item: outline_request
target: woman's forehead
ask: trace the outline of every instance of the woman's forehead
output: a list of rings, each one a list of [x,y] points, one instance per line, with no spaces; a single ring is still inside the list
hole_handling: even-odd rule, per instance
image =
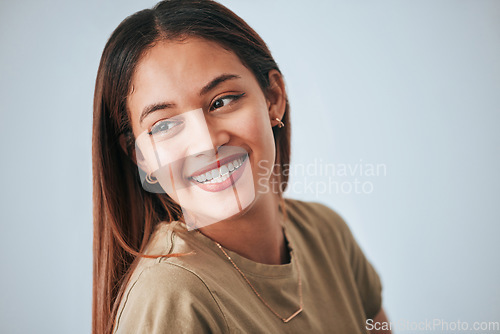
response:
[[[245,74],[240,72],[245,72],[246,68],[241,62],[239,58],[231,51],[225,49],[215,42],[199,38],[189,38],[182,42],[174,41],[160,41],[153,47],[140,59],[132,80],[136,84],[144,84],[156,82],[157,85],[158,80],[175,82],[177,85],[184,82],[202,83],[217,74],[228,72],[238,72],[238,74]]]

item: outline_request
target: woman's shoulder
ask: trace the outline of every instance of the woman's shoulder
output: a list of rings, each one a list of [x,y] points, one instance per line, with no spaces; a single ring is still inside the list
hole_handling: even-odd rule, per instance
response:
[[[133,290],[133,294],[145,301],[154,299],[156,296],[161,295],[164,297],[179,297],[185,294],[186,291],[195,292],[194,295],[201,297],[203,296],[209,299],[213,299],[211,292],[208,288],[203,279],[193,270],[188,267],[181,264],[170,261],[160,261],[142,268],[138,274],[130,283],[128,291],[129,296]]]
[[[370,318],[376,315],[381,306],[381,298],[382,284],[377,272],[363,252],[356,239],[344,219],[337,212],[326,205],[316,202],[309,202],[297,200],[287,200],[288,210],[299,228],[305,226],[315,231],[315,241],[321,240],[325,246],[331,257],[337,264],[344,263],[345,272],[350,272],[354,283],[357,288],[360,298],[366,314]],[[303,233],[298,234],[301,238]]]
[[[141,259],[134,271],[127,285],[119,307],[116,319],[116,333],[143,332],[160,332],[176,330],[182,332],[224,332],[227,325],[220,306],[218,302],[204,280],[187,260],[178,261],[182,258],[196,260],[197,256],[185,255],[180,257],[162,257],[155,259]],[[184,243],[180,246],[177,234],[183,231],[175,231],[175,224],[157,228],[148,247],[147,254],[155,254],[163,252],[188,254],[196,250]]]
[[[128,292],[134,290],[139,298],[149,299],[159,293],[164,295],[174,293],[182,293],[182,290],[189,290],[196,289],[200,292],[206,292],[210,293],[201,277],[195,272],[186,267],[170,261],[160,261],[148,266],[143,267],[138,271],[136,277],[130,281]],[[177,284],[177,282],[182,282],[182,284]],[[138,289],[141,292],[137,293]]]
[[[319,202],[305,201],[296,199],[286,198],[285,201],[287,208],[287,212],[291,219],[304,228],[317,229],[329,229],[341,234],[349,232],[349,228],[343,217],[336,211],[330,207]]]
[[[124,295],[122,304],[118,311],[116,322],[116,333],[155,333],[175,331],[182,332],[225,332],[227,328],[227,323],[218,302],[204,282],[195,272],[181,266],[166,261],[153,264],[143,269],[131,284]]]
[[[199,242],[196,242],[193,232],[188,232],[185,225],[179,221],[172,222],[162,222],[156,226],[155,230],[152,234],[144,253],[149,256],[155,256],[155,258],[141,258],[136,267],[130,281],[139,280],[141,275],[145,281],[146,276],[149,280],[156,279],[162,280],[161,284],[165,284],[166,282],[179,279],[183,276],[181,282],[197,282],[201,279],[192,267],[198,267],[199,263],[191,263],[194,261],[203,263],[210,254]]]

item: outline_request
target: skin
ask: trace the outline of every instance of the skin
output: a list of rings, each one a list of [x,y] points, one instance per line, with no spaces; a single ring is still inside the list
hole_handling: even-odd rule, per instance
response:
[[[181,172],[188,174],[211,159],[203,160],[197,165],[192,158],[198,156],[196,152],[203,152],[221,146],[242,148],[247,152],[250,166],[245,181],[253,183],[254,194],[240,211],[228,218],[200,228],[201,232],[224,247],[256,262],[268,264],[281,264],[289,262],[279,208],[279,196],[270,190],[271,172],[275,159],[275,144],[271,129],[279,123],[275,119],[283,119],[286,105],[286,91],[282,76],[275,70],[269,71],[270,89],[265,96],[252,72],[246,68],[235,54],[210,41],[191,37],[182,42],[162,41],[155,44],[140,60],[132,80],[133,88],[127,99],[133,133],[139,139],[155,125],[162,121],[185,112],[201,109],[208,126],[209,146],[206,141],[195,140],[178,152],[178,156],[162,157],[168,161],[188,157],[179,166]],[[199,96],[200,90],[215,77],[228,73],[237,75],[241,78],[225,81],[205,95]],[[141,115],[145,107],[165,101],[176,103],[176,107],[159,109],[149,114],[141,121]],[[145,154],[136,161],[140,168],[149,173],[154,171],[155,160]],[[223,190],[216,198],[218,204],[209,206],[230,208],[232,196]],[[200,201],[206,201],[213,197],[204,197],[203,190],[191,186],[193,195]],[[383,308],[373,320],[379,322],[388,321]],[[227,95],[246,93],[236,101],[228,99],[222,101]],[[210,110],[214,103],[222,107]],[[176,194],[167,192],[172,198],[176,199]]]
[[[175,115],[202,108],[205,114],[211,139],[212,148],[223,145],[243,148],[248,154],[254,193],[254,199],[238,213],[226,219],[199,229],[203,233],[226,248],[256,262],[268,264],[281,264],[289,261],[282,226],[277,193],[267,191],[275,158],[275,149],[272,127],[277,125],[275,118],[282,119],[286,105],[286,95],[284,82],[278,71],[273,70],[269,72],[270,90],[266,98],[252,72],[244,66],[235,54],[222,48],[216,43],[197,38],[189,38],[182,42],[166,41],[159,42],[144,55],[138,65],[132,80],[133,89],[127,100],[131,118],[132,129],[136,138],[152,128],[157,123]],[[199,95],[200,89],[214,78],[224,73],[237,74],[240,78],[225,81],[204,96]],[[146,106],[164,101],[174,102],[178,107],[160,109],[151,113],[140,122],[141,114]],[[210,106],[219,99],[227,95],[245,93],[237,102],[223,101],[224,106],[210,112]],[[146,158],[142,160],[138,159],[137,164],[147,172],[151,172],[153,163]],[[226,198],[220,198],[213,206],[217,207],[233,199],[234,195],[227,193]],[[209,148],[204,144],[195,149],[189,148],[190,157]],[[181,168],[185,171],[193,170],[187,159]],[[194,196],[201,196],[204,191],[192,186]]]

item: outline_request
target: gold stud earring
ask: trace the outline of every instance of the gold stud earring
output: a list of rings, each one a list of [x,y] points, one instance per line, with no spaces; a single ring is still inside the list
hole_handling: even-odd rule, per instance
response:
[[[284,127],[284,123],[278,118],[273,119],[275,120],[279,123],[277,124],[279,128],[280,128]]]
[[[154,184],[158,183],[158,180],[149,173],[147,175],[146,173],[146,178],[145,178],[148,183],[150,184]]]

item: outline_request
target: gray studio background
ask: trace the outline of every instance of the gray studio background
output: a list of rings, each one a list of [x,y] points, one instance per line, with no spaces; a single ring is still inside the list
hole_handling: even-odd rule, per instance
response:
[[[500,1],[222,1],[251,24],[269,45],[285,77],[292,107],[293,164],[364,166],[383,163],[386,172],[378,175],[292,175],[291,184],[299,185],[288,196],[325,203],[345,217],[364,252],[382,277],[384,305],[391,320],[416,322],[437,319],[448,321],[500,321],[500,214],[499,210],[500,166]],[[0,9],[0,138],[2,155],[0,197],[0,262],[1,266],[0,333],[89,333],[91,326],[92,257],[91,130],[93,87],[101,52],[112,30],[130,13],[152,6],[156,1],[1,1]],[[300,186],[303,182],[349,184],[368,183],[369,194],[334,190],[318,195]]]

